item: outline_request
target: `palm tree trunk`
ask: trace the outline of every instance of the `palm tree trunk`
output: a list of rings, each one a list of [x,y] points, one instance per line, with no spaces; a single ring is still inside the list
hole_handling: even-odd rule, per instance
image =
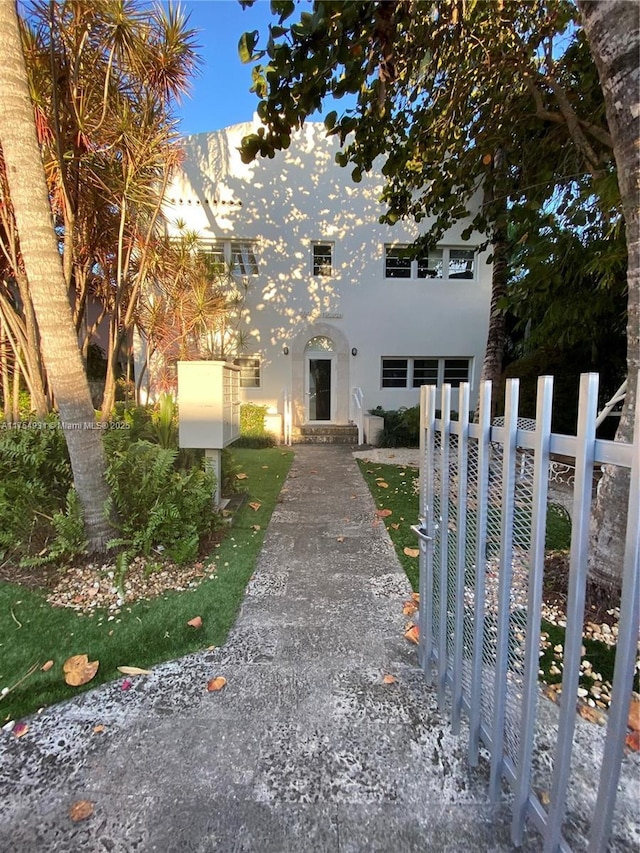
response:
[[[640,52],[637,5],[623,0],[579,0],[578,4],[589,46],[597,68],[605,101],[607,120],[612,140],[625,222],[628,259],[627,391],[615,441],[629,442],[633,440],[635,403],[638,387],[638,373],[640,365],[640,208],[639,203],[640,169],[637,146],[640,135],[640,115],[638,111],[638,59]],[[629,485],[628,471],[615,466],[606,466],[600,486],[592,523],[592,546],[590,569],[593,581],[607,594],[619,590],[621,583]]]
[[[83,510],[87,536],[92,550],[103,550],[110,533],[110,526],[104,512],[108,491],[104,476],[106,464],[99,430],[94,429],[95,417],[88,384],[78,346],[55,233],[53,227],[45,177],[38,145],[14,0],[0,0],[0,30],[3,34],[3,73],[0,79],[0,139],[7,168],[7,175],[24,264],[40,334],[45,365],[59,409],[71,462],[75,485]]]

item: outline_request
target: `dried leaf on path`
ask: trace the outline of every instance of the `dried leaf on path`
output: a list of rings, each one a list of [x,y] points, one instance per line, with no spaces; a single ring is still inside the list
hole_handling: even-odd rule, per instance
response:
[[[412,600],[404,601],[403,608],[403,615],[408,616],[412,616],[417,612],[418,608],[416,602]]]
[[[125,675],[129,675],[133,676],[138,675],[146,675],[151,674],[152,671],[133,666],[117,666],[118,671]]]
[[[219,676],[210,680],[207,684],[207,690],[210,692],[216,692],[221,690],[226,685],[227,681],[223,676]]]
[[[93,679],[97,672],[99,667],[99,661],[89,661],[87,654],[82,654],[73,656],[66,660],[63,666],[63,671],[65,675],[65,682],[71,686],[81,686],[87,683]]]
[[[640,751],[640,731],[634,731],[627,735],[625,741],[625,745],[631,750],[635,752]]]
[[[19,722],[14,725],[12,731],[13,735],[17,738],[24,736],[29,730],[29,725],[23,722]]]
[[[394,676],[390,674],[385,674],[382,680],[384,684],[393,684],[397,682],[397,678]]]
[[[92,815],[94,811],[94,806],[92,802],[85,800],[80,800],[72,804],[69,810],[69,815],[72,821],[77,822],[85,819]]]
[[[598,710],[586,704],[581,703],[578,707],[578,715],[589,722],[600,725],[605,725],[606,720],[605,716]]]
[[[393,510],[389,509],[379,509],[376,511],[376,515],[383,518],[392,515]]]
[[[405,632],[404,637],[410,642],[417,645],[419,642],[419,630],[418,626],[414,624],[410,624]]]
[[[629,710],[628,719],[628,727],[634,731],[640,731],[640,698],[632,697]]]

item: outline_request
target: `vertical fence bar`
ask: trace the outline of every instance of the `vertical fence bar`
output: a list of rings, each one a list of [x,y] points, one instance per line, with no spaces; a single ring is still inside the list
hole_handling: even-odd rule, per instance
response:
[[[471,765],[476,767],[479,757],[481,721],[481,706],[483,675],[483,639],[484,635],[487,508],[489,485],[489,475],[492,385],[490,381],[484,381],[479,387],[479,415],[478,460],[476,506],[476,532],[474,598],[474,625],[471,692],[469,722],[470,728],[468,758]]]
[[[451,386],[446,384],[442,386],[440,408],[441,412],[440,449],[439,518],[433,521],[438,524],[439,546],[439,561],[438,571],[439,597],[438,644],[438,677],[437,686],[439,710],[444,711],[446,679],[448,666],[447,643],[448,622],[447,618],[448,606],[448,584],[449,517],[450,485],[449,479],[450,457],[450,432]]]
[[[457,528],[456,532],[457,542],[455,590],[454,639],[452,693],[452,730],[455,735],[460,734],[460,722],[462,706],[464,633],[465,586],[466,556],[468,474],[469,410],[470,388],[468,383],[462,383],[459,388],[459,400],[458,404],[459,416],[458,450],[457,463],[458,476],[457,493]]]
[[[428,542],[420,545],[420,567],[419,590],[420,595],[418,624],[419,628],[419,650],[422,668],[428,684],[432,685],[433,629],[432,609],[433,605],[433,539],[435,528],[433,515],[434,497],[434,446],[436,399],[436,386],[421,386],[421,447],[419,524],[425,527],[427,535],[432,539]]]
[[[591,831],[589,851],[595,853],[605,850],[609,838],[620,773],[636,657],[636,648],[640,618],[640,525],[640,393],[636,398],[634,440],[631,467],[622,590],[616,654],[611,703],[608,715],[606,737],[597,798]]]
[[[514,845],[521,846],[530,793],[532,758],[537,700],[539,687],[538,683],[541,613],[545,549],[546,516],[549,472],[549,449],[551,429],[553,377],[547,376],[538,378],[537,395],[536,428],[534,440],[534,471],[527,611],[527,620],[524,661],[524,681],[517,770],[512,817],[511,836]]]
[[[496,647],[495,681],[490,786],[490,799],[494,802],[499,798],[503,763],[507,684],[507,679],[510,624],[510,595],[512,575],[512,556],[514,513],[515,475],[519,384],[518,380],[512,379],[507,381],[505,396],[505,414],[504,418],[505,434],[503,449],[503,463],[501,501],[502,505],[498,588],[498,617]]]
[[[438,671],[438,701],[440,712],[444,711],[446,678],[448,665],[447,648],[448,614],[448,582],[449,510],[450,422],[451,400],[451,387],[448,383],[442,387],[441,402],[441,441],[440,456],[441,460],[440,471],[440,516],[439,523],[440,545],[439,587],[440,591],[439,604]]]
[[[586,583],[590,511],[592,491],[595,444],[595,423],[597,415],[598,393],[598,374],[582,374],[580,384],[576,454],[576,469],[572,518],[573,522],[572,530],[563,673],[560,717],[551,791],[551,804],[545,836],[544,853],[556,853],[561,839],[561,831],[566,805],[566,794],[569,777],[576,715],[575,706],[579,678]]]

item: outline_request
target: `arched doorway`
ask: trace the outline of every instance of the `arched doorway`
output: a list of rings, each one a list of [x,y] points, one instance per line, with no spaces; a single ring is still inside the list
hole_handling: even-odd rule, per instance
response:
[[[336,401],[336,348],[332,339],[325,335],[316,335],[307,342],[304,351],[305,388],[306,406],[306,420],[309,424],[335,421]]]

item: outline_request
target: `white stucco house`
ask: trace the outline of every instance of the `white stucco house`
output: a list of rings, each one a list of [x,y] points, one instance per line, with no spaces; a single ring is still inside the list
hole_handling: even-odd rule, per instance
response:
[[[242,137],[255,130],[256,124],[247,123],[184,138],[185,161],[166,192],[164,211],[171,233],[177,233],[178,223],[200,233],[204,251],[234,264],[234,270],[249,285],[242,322],[244,347],[236,362],[241,366],[241,399],[266,405],[271,412],[283,413],[289,399],[294,431],[304,425],[348,424],[354,420],[354,389],[360,389],[365,411],[379,405],[388,410],[417,404],[421,384],[470,380],[475,395],[486,341],[492,268],[476,248],[482,238],[465,242],[460,238],[465,222],[450,230],[435,251],[425,258],[410,261],[401,251],[417,237],[422,226],[402,221],[393,226],[380,225],[382,180],[374,175],[353,184],[349,170],[336,165],[337,140],[326,136],[322,123],[308,123],[293,139],[289,149],[270,158],[243,165],[238,150]]]

